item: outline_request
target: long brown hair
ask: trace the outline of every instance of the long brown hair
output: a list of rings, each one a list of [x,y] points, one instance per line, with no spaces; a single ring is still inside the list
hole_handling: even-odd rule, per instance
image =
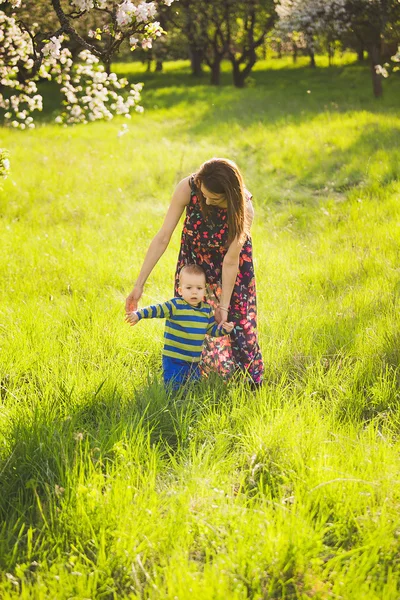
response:
[[[212,158],[201,165],[200,169],[194,176],[194,180],[199,193],[200,203],[203,214],[207,219],[212,209],[207,204],[200,188],[201,184],[212,193],[224,195],[227,203],[228,239],[229,245],[237,236],[240,240],[245,232],[245,191],[243,178],[236,164],[228,159],[222,158]]]

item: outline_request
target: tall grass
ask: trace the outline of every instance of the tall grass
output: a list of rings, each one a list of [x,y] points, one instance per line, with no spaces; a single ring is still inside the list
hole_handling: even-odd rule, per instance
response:
[[[226,72],[218,90],[191,78],[186,64],[171,64],[162,75],[144,74],[142,65],[115,65],[135,81],[143,78],[145,114],[133,116],[127,134],[117,137],[124,120],[65,129],[53,126],[48,112],[37,130],[30,132],[1,131],[1,145],[10,149],[13,171],[0,197],[0,274],[2,303],[0,309],[0,598],[104,598],[253,599],[286,598],[397,600],[400,594],[399,565],[399,309],[399,79],[389,79],[382,101],[372,99],[368,69],[350,63],[311,71],[304,65],[270,60],[257,66],[249,88],[235,91]],[[227,156],[237,161],[254,196],[256,219],[253,231],[258,290],[260,340],[266,364],[266,386],[254,393],[239,381],[226,385],[214,378],[171,398],[163,389],[159,374],[163,322],[150,321],[129,329],[123,321],[123,300],[132,286],[151,237],[159,228],[175,183],[210,156]],[[171,296],[179,230],[148,282],[142,304],[165,299]]]

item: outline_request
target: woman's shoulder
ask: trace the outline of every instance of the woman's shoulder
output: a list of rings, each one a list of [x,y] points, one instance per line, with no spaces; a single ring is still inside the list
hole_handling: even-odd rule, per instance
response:
[[[186,177],[178,184],[182,189],[187,196],[188,199],[187,204],[193,205],[199,203],[199,191],[197,186],[195,182],[195,174],[191,174]]]
[[[191,196],[191,189],[189,181],[190,176],[188,176],[179,181],[175,188],[173,195],[173,201],[176,201],[185,206],[189,204]]]
[[[191,187],[191,179],[192,175],[188,175],[182,179],[177,183],[176,188],[179,188],[186,189],[186,190]]]
[[[185,177],[177,184],[176,189],[184,192],[197,193],[198,189],[195,182],[195,174],[192,174]]]

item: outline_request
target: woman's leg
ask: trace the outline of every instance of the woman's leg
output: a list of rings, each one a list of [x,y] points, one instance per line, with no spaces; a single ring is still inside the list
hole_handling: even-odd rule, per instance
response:
[[[247,373],[252,383],[259,386],[262,383],[264,371],[264,365],[258,341],[256,301],[254,279],[249,289],[235,289],[232,298],[231,308],[228,319],[234,322],[234,329],[230,336],[231,340],[231,346],[233,358],[238,368]]]
[[[237,367],[248,375],[252,383],[259,386],[262,383],[264,371],[264,366],[262,357],[257,338],[257,334],[254,329],[250,333],[245,330],[242,329],[234,331],[231,335],[231,344],[232,354]]]

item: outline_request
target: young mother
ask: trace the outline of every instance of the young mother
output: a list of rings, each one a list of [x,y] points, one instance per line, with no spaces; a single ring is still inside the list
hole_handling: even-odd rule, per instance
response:
[[[204,346],[202,360],[204,370],[216,370],[223,374],[230,374],[233,369],[244,371],[250,382],[258,386],[262,381],[264,367],[258,342],[256,326],[256,292],[250,231],[254,213],[250,194],[244,186],[242,175],[235,163],[227,159],[214,158],[205,162],[196,173],[183,179],[176,187],[162,227],[151,242],[133,290],[126,299],[126,312],[136,311],[138,302],[142,295],[144,284],[158,261],[166,249],[182,214],[186,210],[175,277],[175,296],[179,282],[178,274],[183,265],[193,263],[201,265],[205,271],[209,290],[209,301],[215,308],[215,317],[220,326],[227,321],[233,321],[235,326],[229,338],[210,338]]]

